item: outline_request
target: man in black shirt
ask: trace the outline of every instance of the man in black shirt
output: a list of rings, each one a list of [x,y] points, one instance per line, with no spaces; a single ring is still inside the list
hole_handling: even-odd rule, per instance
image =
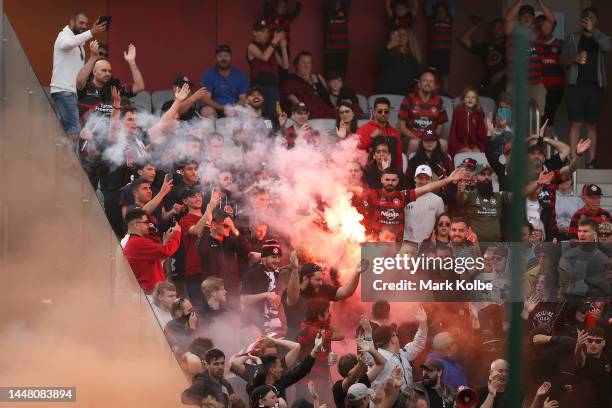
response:
[[[604,352],[606,341],[604,330],[598,326],[593,326],[585,331],[579,330],[575,348],[576,364],[579,370],[579,374],[587,381],[580,387],[580,395],[583,395],[584,406],[599,408],[609,407],[611,399],[611,357],[608,351]]]
[[[283,293],[281,299],[287,320],[287,324],[288,328],[286,337],[294,339],[297,334],[300,324],[304,317],[307,299],[321,298],[331,301],[338,301],[350,297],[355,291],[358,285],[361,271],[361,265],[356,268],[348,283],[343,287],[334,286],[324,283],[323,276],[324,268],[320,265],[312,263],[307,263],[299,267],[297,263],[297,257],[292,257],[291,273],[287,289]]]
[[[507,77],[506,73],[507,63],[507,56],[505,44],[504,27],[504,21],[501,19],[496,19],[491,22],[491,26],[490,41],[484,42],[473,40],[472,36],[479,27],[481,22],[479,19],[472,19],[472,25],[463,35],[460,42],[471,52],[479,56],[481,60],[483,68],[483,78],[479,92],[481,95],[490,97],[497,100],[498,95],[505,91]]]
[[[282,256],[282,252],[280,244],[277,240],[267,240],[262,247],[261,254],[261,261],[249,269],[242,281],[240,301],[243,306],[243,322],[245,326],[251,324],[255,325],[262,333],[267,334],[280,331],[284,331],[280,303],[280,297],[278,293],[278,282],[280,261]]]
[[[582,11],[581,18],[581,30],[571,34],[564,43],[560,62],[562,66],[568,67],[567,81],[569,86],[566,100],[570,125],[570,137],[572,152],[576,149],[580,134],[581,126],[584,122],[587,129],[587,136],[592,142],[592,148],[589,154],[589,168],[597,168],[595,161],[597,133],[596,124],[603,105],[604,88],[606,85],[604,52],[612,50],[612,38],[598,29],[598,11],[591,6]]]
[[[211,349],[206,352],[205,359],[207,366],[205,371],[196,375],[193,379],[191,386],[184,391],[181,396],[181,401],[183,404],[200,406],[205,405],[203,400],[208,399],[214,400],[222,404],[226,408],[244,406],[244,404],[235,393],[230,383],[223,377],[225,365],[225,355],[220,349]]]
[[[479,403],[478,407],[489,408],[502,408],[508,405],[507,400],[508,396],[505,391],[509,369],[509,363],[501,358],[491,363],[488,385],[482,388],[477,391]]]

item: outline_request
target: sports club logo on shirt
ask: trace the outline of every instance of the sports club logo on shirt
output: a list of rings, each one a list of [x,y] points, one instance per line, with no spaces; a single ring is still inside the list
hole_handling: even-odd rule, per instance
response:
[[[385,217],[387,221],[392,221],[396,220],[400,216],[398,212],[396,210],[392,209],[388,209],[380,212],[381,216]]]
[[[400,199],[398,198],[394,198],[393,200],[393,204],[396,205],[400,205],[401,203]]]
[[[414,124],[421,128],[427,128],[432,126],[433,124],[433,120],[427,117],[422,116],[416,119],[415,118]]]

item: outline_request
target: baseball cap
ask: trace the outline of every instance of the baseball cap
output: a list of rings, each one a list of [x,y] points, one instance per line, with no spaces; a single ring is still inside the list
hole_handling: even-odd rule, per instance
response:
[[[530,14],[535,16],[535,10],[532,6],[528,5],[523,5],[519,10],[519,16],[525,14]]]
[[[251,406],[258,406],[258,403],[260,399],[264,398],[266,394],[267,394],[271,391],[274,391],[276,395],[277,393],[276,388],[270,385],[265,384],[263,385],[257,386],[257,387],[253,389],[250,395],[250,400],[253,405]]]
[[[437,359],[430,359],[425,362],[425,363],[421,365],[421,368],[424,368],[430,371],[443,371],[444,367],[441,361]]]
[[[186,75],[177,75],[173,83],[174,86],[181,87],[186,83],[190,85],[191,86],[193,86],[193,84]]]
[[[423,141],[433,141],[438,140],[438,139],[437,135],[433,129],[432,127],[428,128],[424,131],[422,138]]]
[[[491,167],[487,164],[479,164],[476,169],[476,174],[480,174],[485,172],[486,171],[492,171]]]
[[[364,384],[362,383],[355,383],[349,387],[347,393],[347,397],[355,400],[362,399],[369,395],[374,397],[375,392]]]
[[[268,26],[265,20],[266,19],[262,19],[258,20],[253,24],[252,29],[254,31],[260,31],[268,28]]]
[[[600,187],[598,185],[594,184],[587,184],[583,186],[582,191],[582,195],[585,195],[590,197],[593,196],[600,196],[602,195],[602,191]]]
[[[432,169],[427,165],[419,165],[416,170],[415,172],[415,176],[419,175],[420,174],[425,174],[429,176],[430,177],[432,177]]]
[[[599,234],[612,234],[612,224],[609,222],[605,221],[605,222],[600,223],[598,231]]]
[[[180,198],[183,199],[194,196],[197,194],[201,194],[200,190],[196,188],[192,187],[186,187],[181,191]]]
[[[471,158],[467,158],[463,160],[460,166],[460,167],[474,169],[477,167],[478,163],[475,159]]]
[[[223,52],[232,53],[231,47],[229,45],[225,44],[219,44],[221,45],[217,45],[215,53],[216,54]]]
[[[303,102],[299,102],[299,103],[294,104],[291,109],[292,113],[308,113],[309,111],[307,107]]]
[[[543,143],[537,142],[539,143],[534,144],[529,146],[528,151],[528,153],[532,153],[535,151],[539,151],[543,154],[545,154],[545,148]]]

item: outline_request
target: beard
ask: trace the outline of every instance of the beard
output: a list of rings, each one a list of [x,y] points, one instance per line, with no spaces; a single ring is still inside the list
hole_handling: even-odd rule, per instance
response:
[[[489,196],[493,195],[493,187],[491,182],[477,182],[476,184],[476,188],[478,192],[480,195]]]
[[[423,378],[422,381],[423,385],[429,388],[431,388],[435,387],[438,383],[438,377],[433,377],[435,378]]]

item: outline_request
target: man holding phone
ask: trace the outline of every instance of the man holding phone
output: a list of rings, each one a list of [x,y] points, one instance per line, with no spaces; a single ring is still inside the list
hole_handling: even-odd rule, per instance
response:
[[[85,54],[83,45],[95,35],[102,33],[107,27],[107,22],[98,21],[87,31],[88,19],[83,12],[76,11],[70,17],[69,24],[59,33],[54,45],[53,60],[53,68],[50,86],[51,96],[56,106],[63,127],[67,134],[76,138],[80,130],[79,116],[77,102],[76,78],[78,73],[84,64]]]

